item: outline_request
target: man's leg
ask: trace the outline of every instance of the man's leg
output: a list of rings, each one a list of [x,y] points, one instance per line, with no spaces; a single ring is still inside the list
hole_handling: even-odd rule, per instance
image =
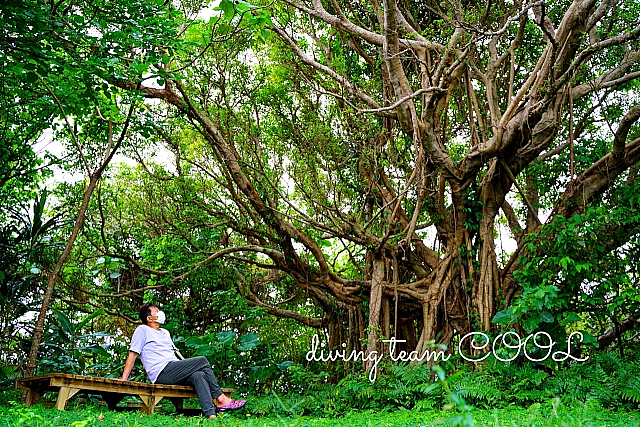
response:
[[[158,377],[156,382],[164,384],[177,384],[184,383],[192,373],[199,371],[204,372],[210,389],[212,398],[216,399],[223,394],[218,384],[208,360],[204,357],[199,357],[191,358],[180,361],[171,362],[161,373]]]
[[[201,371],[196,371],[190,375],[190,376],[187,380],[187,384],[192,385],[195,389],[199,399],[204,416],[207,418],[217,413],[212,400],[208,382],[205,373]]]
[[[216,408],[224,408],[221,410],[235,410],[243,407],[247,400],[235,401],[228,397],[223,393],[218,384],[214,374],[208,361],[206,358],[202,358],[202,369],[198,372],[203,372],[208,382],[212,397],[216,404]]]
[[[197,357],[178,361],[170,362],[163,370],[157,378],[156,383],[161,384],[188,384],[194,386],[200,402],[202,410],[205,416],[215,415],[215,411],[212,400],[214,398],[209,379],[204,371],[207,367],[210,372],[211,370],[209,363],[205,357]],[[218,386],[216,390],[220,390]]]
[[[170,362],[163,370],[157,378],[156,383],[165,384],[184,384],[190,375],[197,371],[202,370],[204,367],[209,365],[207,359],[204,357],[198,357]]]
[[[208,361],[206,361],[206,365],[201,369],[204,373],[209,384],[209,387],[211,391],[212,399],[217,400],[223,393],[217,382],[216,378]]]

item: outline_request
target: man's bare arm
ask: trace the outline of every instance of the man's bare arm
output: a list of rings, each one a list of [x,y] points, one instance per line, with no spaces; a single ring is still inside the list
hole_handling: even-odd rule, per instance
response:
[[[138,353],[131,351],[130,351],[125,363],[124,370],[122,376],[120,380],[126,381],[128,378],[130,374],[136,359],[138,355]]]

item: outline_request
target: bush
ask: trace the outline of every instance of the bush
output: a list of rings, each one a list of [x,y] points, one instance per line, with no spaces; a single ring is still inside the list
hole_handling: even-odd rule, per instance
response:
[[[597,354],[587,362],[575,363],[555,371],[538,364],[492,361],[477,367],[462,364],[447,366],[449,373],[446,378],[436,376],[431,368],[423,365],[396,364],[385,366],[375,382],[369,382],[367,373],[349,374],[335,386],[312,381],[313,375],[297,364],[289,369],[295,373],[290,380],[306,381],[305,386],[283,395],[274,392],[254,400],[253,411],[258,414],[266,415],[276,413],[283,415],[342,416],[354,410],[368,410],[382,412],[411,409],[425,410],[446,408],[457,406],[463,409],[467,403],[479,408],[489,409],[504,406],[514,405],[525,408],[535,404],[545,404],[556,398],[567,406],[577,402],[588,403],[610,409],[635,409],[640,405],[640,365],[637,352],[625,360],[615,353],[603,352]]]

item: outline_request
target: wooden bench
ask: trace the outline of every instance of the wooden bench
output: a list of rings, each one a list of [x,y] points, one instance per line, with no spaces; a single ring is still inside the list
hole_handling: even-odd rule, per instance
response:
[[[93,394],[101,395],[110,410],[116,409],[116,405],[126,396],[130,395],[137,396],[142,400],[145,413],[152,414],[155,406],[163,397],[171,400],[178,411],[183,410],[183,398],[198,397],[192,386],[151,384],[103,378],[60,373],[48,374],[24,378],[19,381],[21,390],[28,390],[26,405],[30,406],[34,404],[48,391],[58,391],[56,406],[58,410],[64,410],[68,400],[80,391],[87,391]],[[222,388],[223,393],[230,397],[234,389]]]

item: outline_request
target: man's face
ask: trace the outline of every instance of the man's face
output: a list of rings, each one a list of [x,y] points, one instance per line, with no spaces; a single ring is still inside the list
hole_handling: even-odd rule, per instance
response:
[[[147,321],[148,323],[157,321],[158,316],[157,318],[157,314],[159,310],[157,307],[151,307],[150,310],[151,314],[147,317]]]

